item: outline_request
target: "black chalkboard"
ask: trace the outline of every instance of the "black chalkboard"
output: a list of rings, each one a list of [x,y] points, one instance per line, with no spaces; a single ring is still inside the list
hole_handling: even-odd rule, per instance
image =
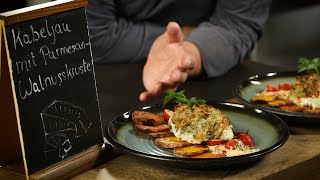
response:
[[[6,26],[6,33],[7,41],[12,67],[13,81],[17,103],[23,142],[28,170],[31,174],[35,172],[43,169],[102,142],[103,138],[94,72],[94,68],[92,58],[85,11],[84,7],[16,24],[10,26]]]

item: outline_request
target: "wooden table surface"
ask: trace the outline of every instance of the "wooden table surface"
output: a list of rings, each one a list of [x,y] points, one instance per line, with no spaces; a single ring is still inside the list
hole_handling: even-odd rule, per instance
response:
[[[319,159],[320,138],[319,134],[315,135],[291,135],[285,145],[280,148],[259,161],[250,166],[229,169],[197,170],[183,169],[163,166],[146,161],[129,154],[123,154],[95,168],[85,172],[73,178],[74,180],[95,179],[166,179],[180,179],[184,178],[189,179],[214,179],[218,178],[235,179],[255,179],[268,178],[273,179],[286,177],[300,179],[304,178],[311,179],[319,176],[319,172],[320,158]]]
[[[104,163],[97,167],[71,178],[75,180],[96,179],[181,179],[260,179],[315,179],[320,178],[320,125],[318,122],[312,123],[304,123],[302,118],[300,123],[290,123],[290,119],[286,119],[290,130],[290,136],[286,143],[281,147],[255,163],[243,167],[206,170],[197,170],[168,167],[154,162],[141,157],[125,153],[115,153],[114,158]],[[105,128],[108,122],[116,116],[133,108],[143,105],[138,99],[139,94],[143,89],[141,79],[142,65],[120,65],[96,65],[96,74],[101,113]],[[237,101],[232,94],[232,89],[235,85],[251,76],[258,74],[264,74],[270,72],[288,71],[289,69],[268,66],[249,61],[246,61],[235,68],[225,75],[218,78],[208,79],[197,79],[188,81],[181,89],[186,89],[186,96],[195,96],[210,100],[214,100]]]

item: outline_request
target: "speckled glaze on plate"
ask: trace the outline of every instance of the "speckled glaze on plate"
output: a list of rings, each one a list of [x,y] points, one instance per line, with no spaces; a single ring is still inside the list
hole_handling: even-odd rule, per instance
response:
[[[170,149],[161,148],[154,144],[154,138],[149,137],[147,133],[139,131],[135,128],[131,118],[131,114],[135,109],[126,112],[112,120],[109,125],[106,131],[106,137],[108,140],[116,149],[146,158],[150,160],[155,160],[161,164],[166,165],[184,168],[201,169],[219,168],[229,166],[248,163],[256,161],[280,147],[287,141],[289,134],[288,128],[282,120],[276,116],[270,113],[254,108],[246,107],[248,106],[233,103],[219,102],[209,102],[207,103],[227,114],[233,126],[234,130],[244,132],[248,129],[250,135],[253,139],[257,148],[261,149],[261,151],[245,155],[240,156],[210,159],[195,159],[175,156]],[[143,107],[137,109],[160,113],[164,109],[159,105],[152,105]]]
[[[290,112],[284,111],[278,108],[274,107],[267,106],[266,104],[260,103],[254,103],[249,100],[258,93],[264,90],[267,84],[272,85],[276,87],[281,83],[287,83],[292,84],[295,80],[297,73],[295,72],[282,72],[280,73],[270,73],[263,75],[257,75],[250,77],[246,80],[238,84],[233,90],[234,96],[246,105],[261,109],[281,116],[287,122],[291,120],[303,122],[307,122],[318,121],[320,120],[320,115],[300,112]]]

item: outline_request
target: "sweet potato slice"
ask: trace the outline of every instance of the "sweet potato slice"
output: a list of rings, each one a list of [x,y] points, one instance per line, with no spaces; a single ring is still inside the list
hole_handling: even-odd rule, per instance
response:
[[[305,113],[318,114],[320,114],[320,109],[314,109],[306,108],[302,111]]]
[[[284,106],[280,106],[279,108],[285,111],[292,112],[299,112],[304,110],[305,108],[301,106],[295,105],[288,105]]]
[[[290,105],[291,103],[291,102],[285,99],[276,99],[272,101],[269,101],[267,104],[267,105],[273,107],[277,107],[286,105]]]
[[[277,97],[273,95],[257,95],[251,98],[252,103],[253,102],[267,102],[274,101]]]
[[[150,136],[155,138],[160,137],[170,137],[175,135],[171,132],[169,131],[163,131],[161,132],[150,132],[149,134]]]
[[[169,125],[165,124],[160,125],[156,126],[147,126],[139,124],[136,124],[136,127],[138,130],[150,132],[156,132],[169,131],[170,129]]]
[[[160,137],[155,139],[155,144],[165,148],[171,148],[182,147],[191,145],[192,144],[186,141],[181,140],[178,138],[174,136],[169,136],[171,137]]]
[[[174,154],[182,156],[193,156],[202,154],[210,150],[209,149],[206,145],[195,144],[197,145],[194,145],[183,147],[174,148],[173,150]]]
[[[160,125],[164,123],[164,120],[162,116],[157,114],[146,111],[143,111],[137,110],[132,113],[132,120],[137,124],[144,125],[155,126]]]
[[[207,152],[199,155],[191,156],[191,158],[221,158],[225,156],[222,154],[214,154],[210,152]]]

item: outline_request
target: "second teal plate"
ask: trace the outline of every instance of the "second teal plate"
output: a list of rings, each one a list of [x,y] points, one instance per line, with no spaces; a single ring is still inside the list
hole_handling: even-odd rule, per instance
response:
[[[275,107],[271,107],[266,105],[262,103],[253,103],[250,99],[258,93],[264,90],[267,84],[272,85],[276,87],[282,83],[287,83],[292,84],[295,80],[297,73],[295,72],[285,72],[277,73],[273,72],[263,75],[257,75],[250,77],[242,82],[241,82],[234,88],[233,92],[235,97],[245,104],[252,107],[261,109],[281,116],[285,119],[291,118],[297,119],[302,122],[304,120],[310,122],[315,121],[319,122],[320,118],[320,115],[316,114],[309,114],[301,112],[287,112]]]

